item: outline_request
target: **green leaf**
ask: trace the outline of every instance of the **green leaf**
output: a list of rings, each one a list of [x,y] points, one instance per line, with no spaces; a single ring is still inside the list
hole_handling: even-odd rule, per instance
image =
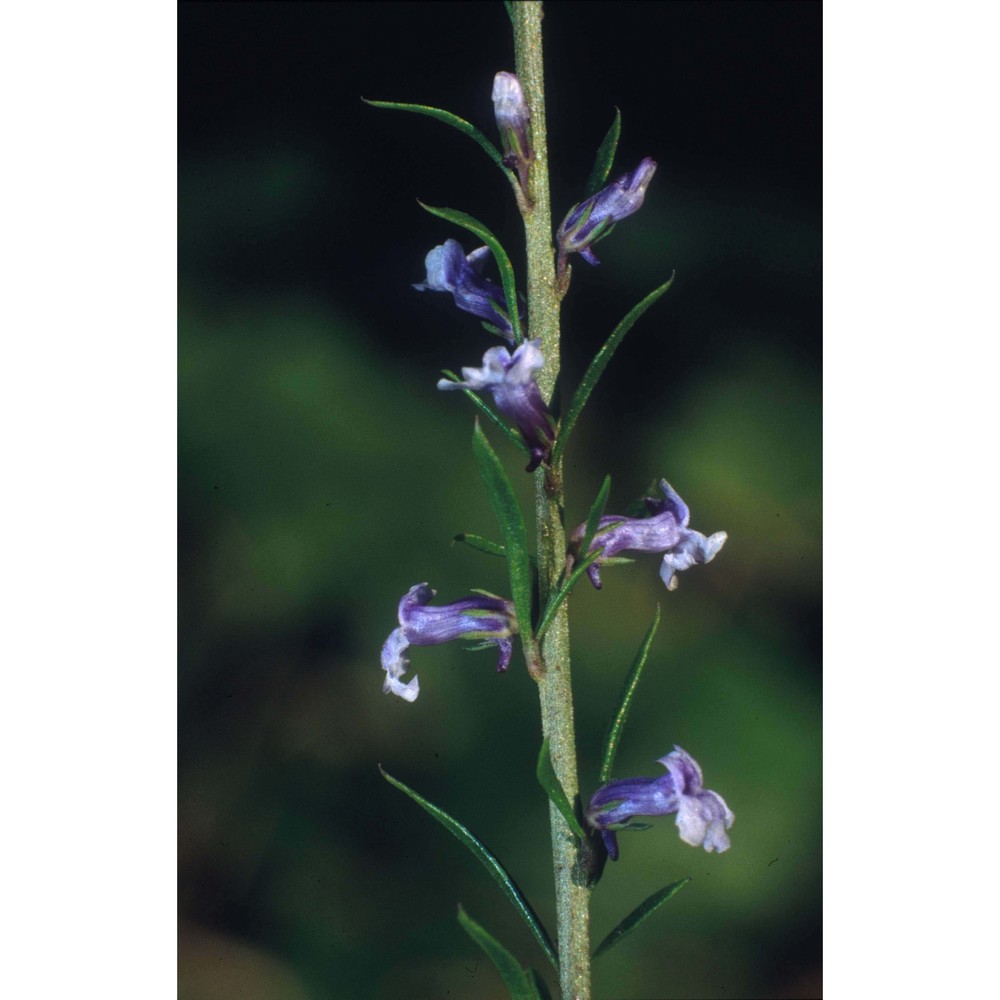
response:
[[[465,931],[495,965],[512,1000],[541,1000],[540,995],[530,975],[510,952],[495,938],[467,914],[461,905],[458,905],[458,921]]]
[[[507,176],[511,173],[505,165],[501,153],[491,141],[479,130],[469,122],[454,114],[434,107],[416,104],[370,100],[362,98],[364,102],[374,107],[405,111],[411,112],[433,118],[451,126],[478,143]]]
[[[508,319],[512,325],[515,337],[518,341],[522,340],[514,271],[509,257],[497,238],[488,228],[472,216],[457,210],[430,206],[418,201],[421,206],[431,214],[464,228],[473,233],[489,247],[497,263],[509,314]]]
[[[644,312],[669,289],[674,279],[673,274],[669,280],[649,294],[627,314],[617,326],[591,362],[569,405],[553,449],[552,461],[553,465],[561,455],[571,432],[592,391],[615,351],[627,333]]]
[[[645,663],[661,619],[661,609],[658,603],[653,620],[634,659],[619,698],[618,707],[611,719],[605,736],[601,767],[599,775],[599,784],[603,784],[610,780],[623,728]]]
[[[519,433],[512,428],[497,414],[473,391],[464,388],[460,390],[472,401],[474,405],[500,429],[508,439],[526,454],[530,452]],[[449,381],[456,382],[462,381],[453,371],[445,369],[441,371]]]
[[[536,764],[536,776],[539,783],[550,799],[559,811],[574,834],[581,839],[585,839],[585,834],[575,814],[551,761],[549,741],[546,737],[543,741]]]
[[[598,548],[582,559],[574,568],[571,574],[560,586],[556,593],[551,597],[536,631],[536,638],[539,642],[551,624],[559,607],[569,595],[576,583],[582,575],[603,553],[603,549]]]
[[[514,23],[514,19],[513,0],[504,0],[504,4],[509,18],[512,24]]]
[[[500,337],[506,341],[507,340],[507,336],[501,329],[494,325],[485,321],[481,321],[481,325],[487,332]]]
[[[555,950],[547,931],[517,885],[495,856],[464,826],[403,783],[390,775],[379,764],[379,769],[385,779],[413,800],[433,817],[472,852],[500,887],[504,894],[523,918],[554,967],[558,968]]]
[[[468,545],[472,548],[488,554],[506,558],[506,552],[505,547],[475,534],[467,533],[461,533],[453,537],[453,542],[461,542]]]
[[[614,119],[597,152],[594,164],[585,191],[585,198],[594,194],[603,187],[611,170],[615,156],[621,130],[621,117],[620,110],[616,107]]]
[[[529,967],[527,970],[528,975],[536,991],[542,1000],[552,1000],[551,994],[544,980],[535,969]]]
[[[512,596],[523,641],[527,643],[531,637],[532,581],[524,518],[512,486],[498,457],[490,445],[477,420],[475,426],[473,440],[473,452],[489,496],[490,502],[499,522],[508,564]]]
[[[599,522],[604,513],[611,486],[611,476],[607,475],[589,512],[585,526],[585,532],[578,551],[585,554],[589,549],[592,541],[597,533]]]
[[[596,959],[616,944],[637,927],[665,902],[673,896],[686,884],[692,880],[688,877],[673,883],[650,896],[626,917],[595,949],[592,957]]]

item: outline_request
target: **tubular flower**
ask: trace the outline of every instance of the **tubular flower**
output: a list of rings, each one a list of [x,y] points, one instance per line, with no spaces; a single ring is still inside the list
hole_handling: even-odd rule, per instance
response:
[[[453,382],[447,379],[438,380],[437,387],[442,390],[467,389],[478,391],[489,390],[499,411],[514,423],[528,446],[531,456],[527,469],[530,473],[543,461],[549,461],[553,440],[552,422],[533,373],[543,368],[544,360],[539,347],[541,341],[537,339],[521,344],[511,355],[506,348],[497,347],[487,350],[483,357],[483,367],[479,369],[465,367],[461,370],[465,381]]]
[[[727,540],[726,532],[717,532],[708,537],[688,528],[690,514],[688,508],[666,480],[661,480],[659,484],[665,499],[646,498],[645,503],[651,515],[641,519],[608,514],[600,519],[598,531],[588,550],[603,549],[603,555],[589,567],[587,572],[595,588],[601,588],[599,565],[623,551],[651,552],[664,553],[660,575],[668,590],[677,589],[676,573],[693,565],[711,561]],[[580,524],[571,535],[571,545],[579,546],[585,534],[586,524]]]
[[[592,250],[592,245],[610,233],[616,223],[636,212],[642,206],[647,188],[656,169],[656,162],[648,157],[643,159],[634,171],[624,174],[611,184],[572,208],[559,228],[557,242],[561,258],[565,259],[570,253],[577,252],[592,266],[601,263]]]
[[[657,777],[634,777],[611,782],[600,787],[591,798],[587,811],[588,823],[600,832],[612,860],[617,860],[619,854],[616,831],[630,828],[632,817],[677,814],[676,824],[682,841],[692,846],[702,846],[708,852],[729,850],[730,841],[726,832],[733,824],[735,816],[718,793],[703,788],[701,766],[676,744],[674,750],[657,761],[667,768],[667,774]]]
[[[432,249],[425,258],[426,282],[412,285],[415,290],[427,290],[451,293],[458,308],[482,319],[499,328],[505,338],[512,342],[515,338],[503,289],[480,275],[490,254],[489,247],[483,246],[466,255],[460,244],[455,239],[448,239],[445,243]]]
[[[399,625],[388,637],[382,648],[381,665],[386,674],[382,691],[393,693],[409,702],[415,701],[419,693],[419,682],[416,676],[404,684],[401,679],[410,666],[406,651],[409,646],[437,645],[458,638],[495,644],[499,649],[498,672],[508,668],[512,652],[511,635],[517,631],[513,603],[493,595],[477,594],[451,604],[435,607],[428,606],[436,592],[423,582],[412,587],[400,601],[398,608]]]
[[[497,127],[500,133],[505,165],[517,170],[522,190],[527,190],[527,172],[534,155],[528,132],[530,117],[530,111],[525,101],[520,82],[517,76],[509,72],[501,71],[496,74],[492,92]]]

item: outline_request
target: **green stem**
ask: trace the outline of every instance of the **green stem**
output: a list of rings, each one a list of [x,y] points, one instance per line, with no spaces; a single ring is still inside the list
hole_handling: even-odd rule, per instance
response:
[[[528,327],[531,338],[541,338],[545,365],[537,379],[546,401],[551,401],[559,371],[559,298],[556,281],[550,202],[545,113],[541,25],[543,13],[541,0],[511,3],[515,45],[516,70],[531,112],[531,134],[535,157],[530,169],[528,203],[522,207],[526,234],[527,256]],[[557,930],[562,1000],[588,1000],[591,996],[589,928],[589,891],[577,868],[576,840],[558,809],[550,804],[550,815],[557,912]],[[553,767],[571,803],[579,795],[570,669],[568,602],[563,602],[544,636],[541,647],[543,669],[539,681],[543,736],[549,740]],[[548,468],[543,465],[535,474],[540,607],[545,607],[557,585],[565,562],[566,548],[563,515],[564,506],[561,461]]]

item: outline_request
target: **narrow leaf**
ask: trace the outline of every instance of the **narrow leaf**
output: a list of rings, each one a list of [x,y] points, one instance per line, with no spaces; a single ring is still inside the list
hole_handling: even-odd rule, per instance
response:
[[[497,263],[508,311],[508,317],[517,340],[522,340],[514,271],[509,257],[497,238],[488,228],[472,216],[458,210],[434,207],[418,202],[429,213],[466,229],[483,241],[490,249]]]
[[[603,553],[603,549],[598,548],[582,559],[574,568],[571,574],[561,585],[556,593],[551,597],[536,631],[536,637],[539,642],[551,624],[560,605],[569,595],[576,583],[582,575]]]
[[[650,916],[665,902],[678,892],[684,885],[691,881],[690,877],[672,883],[649,897],[627,916],[597,947],[593,953],[593,958],[596,959],[620,941]]]
[[[539,783],[550,799],[557,808],[574,834],[581,839],[585,838],[584,832],[577,818],[551,761],[549,741],[546,737],[543,741],[536,764],[536,776]]]
[[[613,163],[621,130],[621,111],[616,107],[614,119],[597,152],[594,164],[585,191],[585,197],[590,197],[603,187],[610,173]]]
[[[504,0],[504,4],[509,18],[513,25],[514,19],[513,0]]]
[[[535,969],[530,967],[526,970],[533,985],[541,1000],[552,1000],[551,994],[545,981]]]
[[[661,619],[661,605],[657,604],[653,620],[634,659],[619,698],[618,706],[609,723],[604,740],[601,769],[599,775],[599,784],[603,785],[610,780],[621,736],[639,680],[643,668]]]
[[[520,435],[512,428],[496,413],[473,391],[463,388],[462,391],[482,413],[492,421],[504,434],[514,444],[527,455],[529,450]],[[460,378],[452,371],[446,369],[441,372],[452,382],[461,382]]]
[[[506,176],[510,173],[499,150],[483,133],[469,122],[454,114],[434,107],[415,104],[361,99],[373,107],[407,111],[430,117],[451,126],[475,141],[503,171]]]
[[[379,769],[385,779],[413,800],[433,817],[472,852],[500,887],[504,894],[523,918],[554,967],[558,968],[554,947],[550,938],[540,920],[517,885],[495,856],[464,826],[403,783],[390,775],[379,764]]]
[[[586,553],[589,549],[592,541],[597,532],[599,523],[606,507],[611,485],[611,476],[607,475],[589,512],[585,527],[585,532],[580,547],[580,553]]]
[[[531,609],[532,581],[524,518],[512,486],[498,457],[492,448],[477,421],[474,429],[473,452],[493,509],[499,522],[508,564],[512,596],[523,641],[527,643],[531,637]]]
[[[644,312],[669,289],[674,279],[673,274],[669,280],[649,294],[627,314],[617,326],[591,362],[569,405],[553,449],[552,461],[555,462],[563,452],[570,434],[592,391],[615,351],[627,333]]]
[[[468,545],[472,548],[494,556],[506,557],[506,552],[505,547],[475,534],[467,533],[460,533],[454,537],[453,542],[461,542]]]
[[[528,973],[511,953],[493,936],[467,914],[460,904],[458,910],[458,921],[465,931],[495,965],[512,1000],[541,1000],[540,995]]]

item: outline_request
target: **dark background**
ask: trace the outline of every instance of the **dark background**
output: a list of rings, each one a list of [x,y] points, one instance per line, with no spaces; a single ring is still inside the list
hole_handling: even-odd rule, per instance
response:
[[[413,706],[382,695],[378,654],[406,588],[427,579],[448,602],[476,587],[505,591],[500,562],[448,544],[458,530],[497,536],[470,454],[471,410],[464,398],[434,391],[439,368],[478,364],[491,338],[444,296],[414,293],[426,251],[449,236],[471,241],[421,210],[415,200],[467,210],[499,233],[523,279],[520,221],[504,180],[478,147],[438,122],[363,105],[360,96],[433,104],[460,114],[495,138],[490,91],[495,71],[514,68],[509,25],[501,3],[181,4],[179,9],[180,627],[180,983],[185,998],[503,997],[498,976],[453,919],[457,902],[539,970],[545,959],[493,883],[455,841],[377,775],[378,762],[472,827],[507,865],[551,928],[554,924],[546,803],[532,776],[539,735],[536,693],[519,657],[498,677],[489,653],[464,653],[458,644],[414,651],[423,693]],[[676,741],[692,753],[736,813],[731,852],[710,856],[681,844],[670,819],[622,838],[622,857],[593,894],[595,940],[651,891],[686,874],[695,881],[595,967],[597,997],[805,997],[820,996],[820,689],[821,9],[818,3],[550,3],[545,20],[549,141],[556,223],[579,195],[616,105],[624,118],[615,176],[649,154],[660,164],[643,209],[599,246],[600,269],[578,263],[564,311],[564,380],[568,391],[617,320],[676,268],[675,286],[629,335],[592,398],[567,457],[568,522],[580,522],[606,471],[614,476],[610,511],[622,511],[654,477],[667,476],[692,508],[692,526],[731,537],[714,564],[684,573],[677,593],[663,590],[654,556],[606,573],[603,592],[578,587],[571,606],[582,783],[591,790],[607,713],[657,601],[665,614],[619,757],[618,774],[652,774]],[[531,487],[512,448],[496,443],[526,501]]]

